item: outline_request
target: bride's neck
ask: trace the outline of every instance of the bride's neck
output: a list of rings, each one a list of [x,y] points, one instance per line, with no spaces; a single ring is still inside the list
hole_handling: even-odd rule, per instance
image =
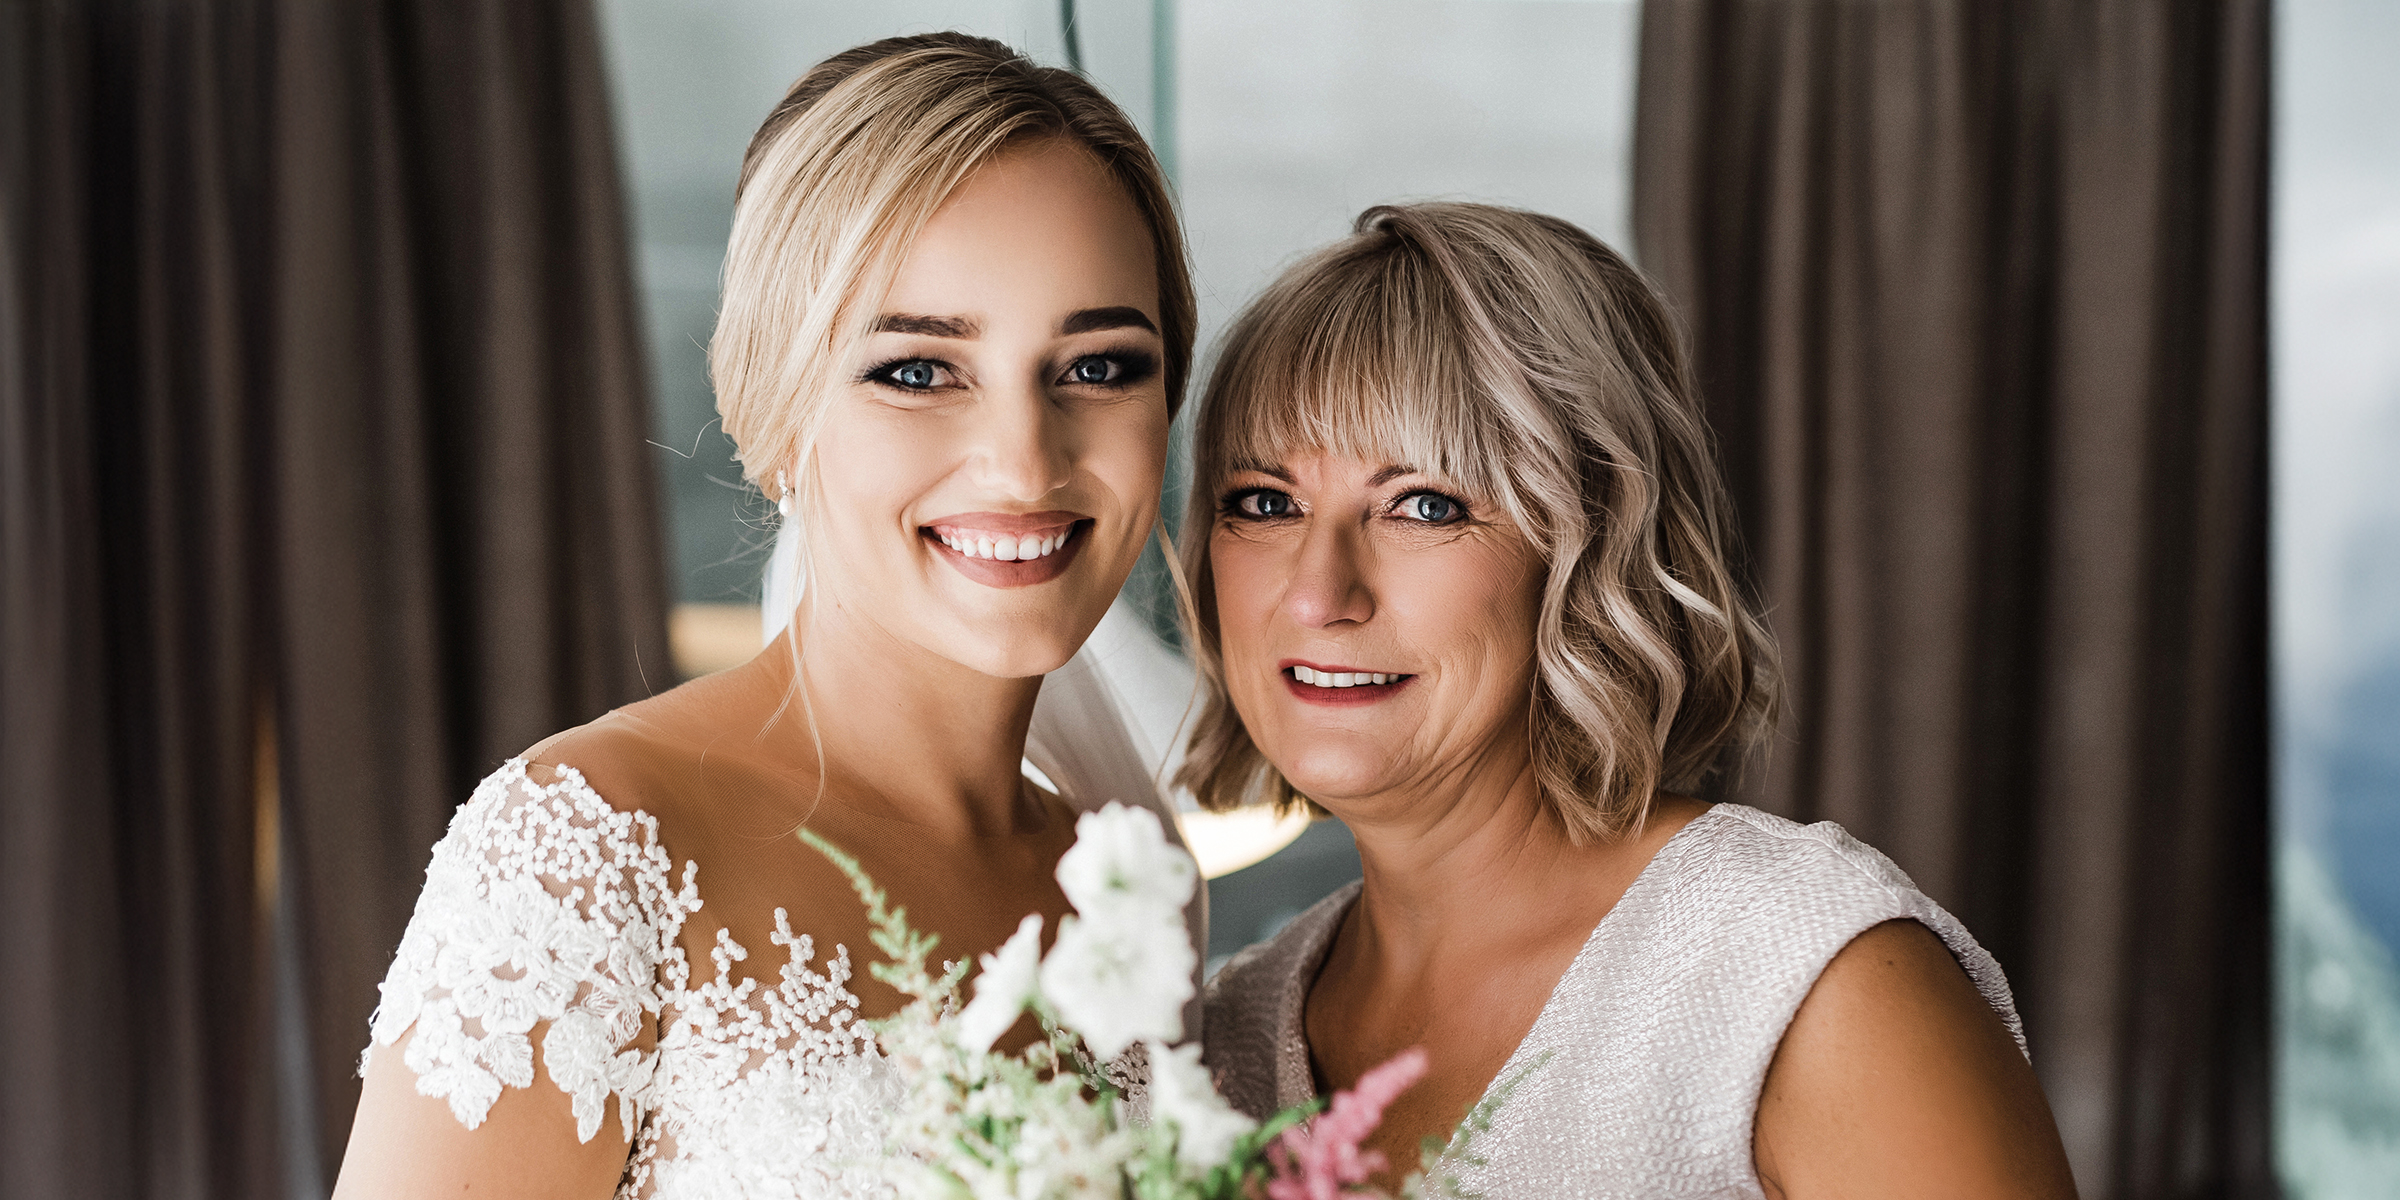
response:
[[[989,835],[1017,829],[1028,816],[1020,774],[1024,743],[1042,677],[1004,678],[986,675],[902,639],[835,606],[804,606],[782,638],[755,662],[768,672],[767,685],[789,696],[789,704],[772,737],[794,761],[814,763],[821,745],[827,788],[883,815],[957,834]]]

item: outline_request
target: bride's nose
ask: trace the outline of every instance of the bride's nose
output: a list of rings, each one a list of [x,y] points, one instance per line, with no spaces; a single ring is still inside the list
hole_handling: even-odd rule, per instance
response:
[[[1036,502],[1065,486],[1073,476],[1072,450],[1066,414],[1036,387],[1015,387],[987,392],[980,405],[972,476],[976,484],[1006,498],[1025,503]]]

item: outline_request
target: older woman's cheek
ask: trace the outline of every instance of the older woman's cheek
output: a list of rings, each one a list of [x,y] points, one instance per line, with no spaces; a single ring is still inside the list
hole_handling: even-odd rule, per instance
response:
[[[1277,607],[1277,592],[1270,586],[1263,548],[1236,531],[1220,528],[1212,537],[1210,556],[1219,633],[1220,655],[1227,691],[1236,711],[1250,728],[1252,741],[1265,750],[1273,736],[1272,722],[1262,722],[1267,699],[1263,672],[1272,665],[1267,660],[1268,625]]]

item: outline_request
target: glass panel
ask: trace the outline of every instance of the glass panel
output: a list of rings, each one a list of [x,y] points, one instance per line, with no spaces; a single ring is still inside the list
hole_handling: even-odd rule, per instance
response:
[[[2400,8],[2376,0],[2293,0],[2278,6],[2273,294],[2274,590],[2278,743],[2278,1158],[2294,1200],[2389,1196],[2400,1177],[2400,912],[2400,349],[2400,127],[2391,119],[2400,109]]]

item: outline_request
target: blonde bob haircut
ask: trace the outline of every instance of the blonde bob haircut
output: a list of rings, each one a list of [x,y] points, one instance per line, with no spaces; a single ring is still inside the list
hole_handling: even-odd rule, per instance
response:
[[[955,33],[886,38],[827,58],[798,79],[752,138],[742,165],[709,363],[720,415],[749,482],[786,495],[814,496],[813,451],[836,373],[866,334],[912,241],[952,193],[982,165],[1015,146],[1047,138],[1064,138],[1087,150],[1120,186],[1147,223],[1154,241],[1170,412],[1179,402],[1190,364],[1195,312],[1185,252],[1169,188],[1152,152],[1125,114],[1092,84],[1070,71],[1039,66],[998,41]]]
[[[1576,841],[1639,828],[1657,791],[1693,791],[1768,731],[1779,683],[1774,647],[1734,579],[1730,508],[1672,318],[1645,278],[1608,247],[1563,219],[1477,203],[1430,203],[1369,209],[1349,237],[1291,267],[1244,311],[1226,336],[1201,409],[1181,561],[1191,589],[1190,643],[1202,674],[1202,710],[1177,779],[1211,810],[1264,801],[1285,808],[1305,801],[1257,749],[1227,698],[1209,552],[1224,490],[1232,472],[1316,452],[1426,469],[1509,514],[1546,567],[1537,620],[1528,737],[1542,798]]]

